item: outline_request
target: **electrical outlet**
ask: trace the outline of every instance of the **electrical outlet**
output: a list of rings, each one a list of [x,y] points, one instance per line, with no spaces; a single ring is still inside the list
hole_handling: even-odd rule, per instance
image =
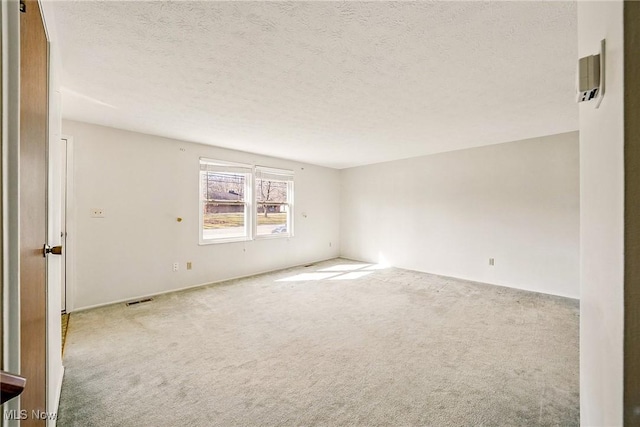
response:
[[[191,270],[192,268],[192,262],[190,261],[186,263],[186,268],[187,270]]]
[[[495,264],[495,259],[493,258],[489,258],[489,264],[490,266],[494,266]]]
[[[105,214],[105,212],[103,208],[92,208],[90,211],[90,216],[93,218],[104,218]]]
[[[176,262],[174,263],[173,264],[173,271],[175,272],[179,270],[179,264],[180,263]]]

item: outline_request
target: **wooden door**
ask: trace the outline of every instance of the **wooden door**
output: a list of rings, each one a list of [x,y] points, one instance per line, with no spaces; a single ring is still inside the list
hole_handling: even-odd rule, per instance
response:
[[[21,375],[27,379],[26,387],[20,398],[21,408],[27,411],[27,419],[22,421],[22,426],[44,426],[46,421],[39,419],[38,414],[46,414],[46,260],[43,254],[43,246],[46,241],[47,136],[48,92],[48,43],[38,1],[26,0],[20,20],[21,53],[20,72],[20,225],[20,309]]]

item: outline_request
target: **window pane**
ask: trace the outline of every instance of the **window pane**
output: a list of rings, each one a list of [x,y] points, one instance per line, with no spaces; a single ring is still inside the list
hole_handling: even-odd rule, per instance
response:
[[[246,236],[245,217],[245,204],[235,205],[221,205],[216,203],[206,202],[203,205],[203,239],[230,238]]]
[[[202,196],[204,200],[217,200],[244,201],[244,193],[246,178],[244,174],[223,173],[213,172],[202,172],[201,175],[203,192]]]
[[[288,226],[288,205],[284,204],[280,205],[258,204],[256,217],[257,221],[257,235],[270,235],[285,234],[289,233]]]
[[[279,202],[284,203],[288,202],[288,183],[285,181],[270,180],[256,179],[256,202]]]
[[[245,191],[247,180],[247,175],[242,173],[224,172],[202,171],[200,176],[201,180],[202,218],[202,240],[241,238],[247,236],[246,218]]]
[[[255,191],[256,197],[257,236],[285,234],[289,233],[288,226],[288,191],[289,187],[288,182],[284,181],[257,178]]]

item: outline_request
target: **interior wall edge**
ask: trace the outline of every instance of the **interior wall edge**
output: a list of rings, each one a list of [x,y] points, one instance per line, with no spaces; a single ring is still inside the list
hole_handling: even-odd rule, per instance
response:
[[[580,142],[580,290],[581,294],[580,315],[580,424],[587,426],[624,426],[624,369],[625,231],[625,124],[624,85],[625,75],[624,40],[625,36],[624,15],[625,2],[617,0],[602,2],[577,2],[578,22],[578,58],[599,53],[602,39],[606,39],[605,72],[605,94],[598,109],[593,102],[579,102]]]
[[[625,158],[624,162],[625,180],[625,211],[624,216],[625,232],[624,239],[625,245],[624,314],[624,425],[640,425],[640,263],[640,193],[640,120],[640,58],[637,54],[640,50],[640,30],[637,25],[640,21],[640,2],[624,2],[624,116]]]

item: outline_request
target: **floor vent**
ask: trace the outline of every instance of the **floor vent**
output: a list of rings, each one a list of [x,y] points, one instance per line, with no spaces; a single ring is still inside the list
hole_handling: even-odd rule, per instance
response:
[[[137,305],[143,303],[151,302],[154,299],[150,298],[146,298],[144,299],[133,301],[127,302],[126,305],[129,306]]]

